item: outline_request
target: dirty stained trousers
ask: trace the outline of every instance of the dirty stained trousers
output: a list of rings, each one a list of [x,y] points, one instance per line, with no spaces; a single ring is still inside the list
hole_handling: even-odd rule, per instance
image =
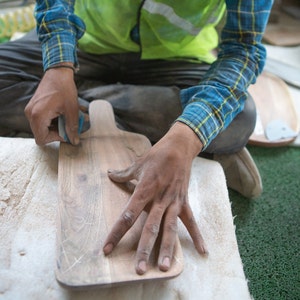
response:
[[[78,58],[81,69],[75,75],[75,80],[78,90],[79,103],[87,107],[92,100],[103,99],[110,102],[114,110],[117,126],[122,129],[143,134],[149,138],[153,143],[159,140],[168,130],[176,118],[181,114],[182,110],[180,99],[180,89],[197,85],[209,67],[209,65],[183,61],[149,60],[141,60],[138,53],[113,54],[105,55],[93,55],[78,51]],[[41,47],[34,30],[20,39],[0,45],[0,132],[16,131],[31,132],[29,124],[24,114],[24,108],[33,95],[43,75]],[[256,112],[254,103],[250,95],[247,100],[243,111],[234,119],[230,125],[213,140],[204,151],[208,153],[232,153],[236,152],[246,145],[250,136],[254,129],[256,120]]]

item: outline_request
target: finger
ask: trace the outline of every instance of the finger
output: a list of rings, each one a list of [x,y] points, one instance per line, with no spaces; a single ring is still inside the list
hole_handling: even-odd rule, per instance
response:
[[[51,130],[47,133],[49,134],[45,137],[43,142],[42,145],[56,141],[65,142],[64,139],[59,136],[58,132],[54,131],[51,131]],[[41,145],[40,143],[39,145]]]
[[[147,267],[149,260],[150,255],[158,236],[160,230],[160,226],[165,209],[162,207],[153,205],[153,207],[149,214],[144,226],[143,229],[137,250],[136,257],[136,270],[137,274],[142,275],[147,271]]]
[[[144,201],[139,201],[140,197],[141,197],[138,192],[138,189],[136,189],[130,199],[127,206],[123,211],[105,240],[103,250],[104,254],[106,255],[110,254],[128,230],[132,227],[136,220],[143,210],[143,209],[146,204]]]
[[[44,145],[51,142],[56,141],[63,141],[56,131],[50,130],[48,129],[51,125],[52,119],[56,118],[58,116],[53,116],[41,117],[41,116],[37,114],[32,116],[31,115],[30,124],[31,128],[34,135],[35,139],[37,145]]]
[[[78,128],[79,124],[78,126],[79,119],[78,121],[79,115],[79,110],[78,103],[77,105],[73,105],[69,107],[68,108],[65,112],[65,119],[66,121],[65,126],[67,135],[70,141],[73,145],[78,145],[80,141],[79,137]]]
[[[162,234],[162,239],[160,249],[158,262],[159,268],[162,271],[168,271],[171,265],[172,258],[177,235],[178,227],[177,225],[178,209],[176,204],[172,204],[167,210],[164,216],[164,220]]]
[[[103,251],[105,255],[106,255],[110,254],[118,243],[128,230],[132,227],[136,220],[140,212],[132,210],[130,207],[127,207],[122,213],[119,218],[114,225],[112,229],[108,235],[104,243]]]
[[[115,183],[118,187],[124,191],[129,194],[132,194],[134,192],[136,185],[130,181],[122,183],[115,182]]]
[[[186,202],[182,208],[181,212],[179,215],[180,218],[183,223],[188,231],[192,239],[196,249],[200,254],[205,255],[203,254],[208,254],[208,251],[203,238],[200,231],[195,219],[192,211],[188,202]]]
[[[110,179],[116,182],[121,183],[127,182],[131,180],[136,179],[134,165],[131,166],[123,170],[113,170],[109,169],[107,172]]]

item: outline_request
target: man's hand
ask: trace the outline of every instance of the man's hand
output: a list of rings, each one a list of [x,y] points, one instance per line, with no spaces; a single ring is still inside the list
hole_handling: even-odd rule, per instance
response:
[[[131,227],[144,209],[148,209],[148,215],[140,239],[136,256],[136,272],[141,275],[147,271],[147,264],[155,242],[158,236],[159,231],[163,232],[158,261],[158,264],[161,271],[167,271],[170,267],[172,257],[177,233],[177,217],[179,217],[187,229],[192,239],[197,250],[201,254],[207,253],[204,242],[188,201],[188,189],[192,162],[194,158],[201,151],[202,147],[201,143],[193,131],[186,125],[178,122],[174,124],[167,134],[142,157],[127,169],[120,171],[109,171],[108,174],[113,181],[120,182],[127,182],[131,180],[136,180],[137,182],[135,189],[127,205],[106,239],[103,250],[106,255],[110,254],[114,248],[125,234]]]
[[[63,141],[53,123],[60,115],[64,115],[66,120],[66,132],[71,143],[75,145],[79,143],[78,128],[78,111],[77,90],[74,81],[74,75],[72,70],[68,68],[56,68],[47,70],[34,95],[25,108],[25,113],[29,122],[37,144],[41,146],[53,141]]]

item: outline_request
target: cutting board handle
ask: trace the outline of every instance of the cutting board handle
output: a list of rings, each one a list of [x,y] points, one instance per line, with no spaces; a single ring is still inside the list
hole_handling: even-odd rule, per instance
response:
[[[95,137],[104,136],[113,136],[119,133],[120,129],[117,128],[114,115],[113,109],[110,103],[104,100],[99,100],[91,102],[89,109],[90,121],[90,129],[81,135],[81,138]],[[102,116],[100,118],[96,116]]]

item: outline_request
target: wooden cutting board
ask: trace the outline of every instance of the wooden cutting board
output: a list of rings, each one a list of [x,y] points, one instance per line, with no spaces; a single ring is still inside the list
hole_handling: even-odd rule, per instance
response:
[[[293,142],[296,138],[299,131],[299,122],[295,106],[290,92],[285,82],[276,76],[267,72],[263,72],[258,78],[256,83],[250,86],[248,90],[256,105],[257,113],[257,120],[255,129],[249,140],[249,144],[268,147],[284,146]],[[282,131],[283,136],[291,130],[296,134],[293,136],[289,135],[273,140],[269,140],[267,132],[271,132],[272,126],[278,129],[275,130]],[[279,131],[277,135],[281,135]],[[280,127],[280,124],[285,125]]]
[[[104,240],[125,206],[130,196],[130,192],[125,185],[117,184],[110,181],[107,175],[107,169],[119,169],[126,168],[138,157],[147,151],[152,146],[145,136],[119,130],[116,126],[111,105],[105,101],[98,100],[92,102],[90,106],[90,116],[91,128],[81,136],[81,144],[75,147],[69,144],[61,143],[59,151],[58,181],[59,197],[59,209],[57,225],[57,258],[56,279],[65,286],[72,288],[105,287],[148,280],[173,278],[181,273],[183,269],[183,257],[181,247],[178,238],[177,240],[171,269],[167,272],[160,272],[157,266],[158,250],[158,244],[151,255],[149,270],[145,275],[140,276],[135,273],[135,254],[146,213],[142,214],[135,224],[126,234],[111,255],[105,257],[102,251]]]

